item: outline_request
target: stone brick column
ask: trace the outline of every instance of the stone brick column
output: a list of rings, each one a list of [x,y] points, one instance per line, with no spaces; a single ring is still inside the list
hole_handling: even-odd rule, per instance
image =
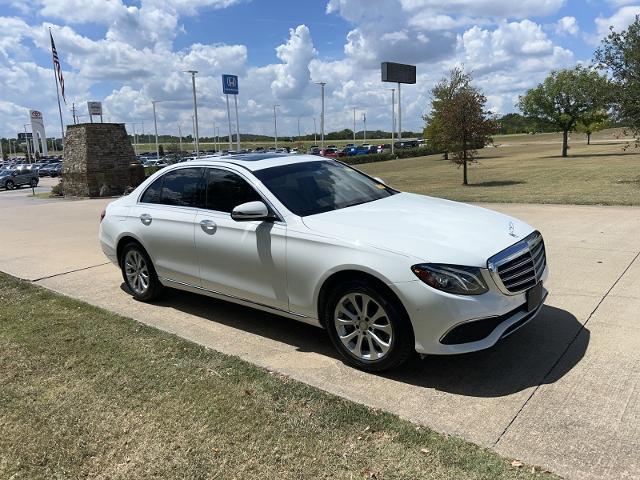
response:
[[[127,135],[124,124],[106,123],[86,123],[68,126],[65,141],[65,147],[62,171],[63,192],[65,196],[80,197],[89,197],[122,195],[128,187],[137,187],[144,179],[144,170],[135,157],[134,150]]]

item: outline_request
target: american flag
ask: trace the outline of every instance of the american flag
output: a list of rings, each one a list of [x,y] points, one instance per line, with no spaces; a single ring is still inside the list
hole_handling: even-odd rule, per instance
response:
[[[50,30],[51,47],[54,67],[60,87],[63,99],[66,105],[66,98],[65,93],[64,80],[59,59],[51,31]]]

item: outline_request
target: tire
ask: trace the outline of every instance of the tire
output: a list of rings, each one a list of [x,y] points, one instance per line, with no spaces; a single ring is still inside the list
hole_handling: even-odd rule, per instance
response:
[[[396,368],[409,359],[415,352],[415,344],[412,326],[404,310],[396,298],[369,282],[360,280],[351,280],[338,285],[328,297],[323,320],[331,341],[347,364],[366,371],[377,372]]]
[[[15,183],[11,180],[7,180],[5,184],[5,189],[8,190],[13,190],[15,187]]]
[[[130,242],[121,251],[120,263],[123,279],[131,294],[138,300],[144,302],[149,302],[154,300],[159,297],[163,289],[151,260],[146,252],[138,243]]]
[[[31,179],[30,183],[30,187],[33,188],[37,187],[38,183],[39,183],[38,180],[34,179]]]

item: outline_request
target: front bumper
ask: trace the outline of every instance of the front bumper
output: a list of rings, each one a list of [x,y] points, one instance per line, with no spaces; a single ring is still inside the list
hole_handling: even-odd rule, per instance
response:
[[[486,278],[490,291],[480,296],[466,296],[454,295],[432,289],[419,280],[390,285],[401,299],[410,318],[414,331],[416,352],[426,354],[458,354],[472,352],[489,348],[505,337],[535,318],[541,310],[548,293],[544,287],[542,294],[543,302],[532,312],[526,311],[526,294],[506,295],[499,291],[491,279]],[[542,278],[543,286],[548,277],[548,268],[545,268]]]

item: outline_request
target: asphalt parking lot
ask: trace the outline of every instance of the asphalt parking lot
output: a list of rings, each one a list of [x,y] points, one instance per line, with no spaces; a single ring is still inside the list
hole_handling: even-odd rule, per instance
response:
[[[154,306],[134,301],[123,289],[120,273],[102,254],[97,240],[99,214],[108,200],[40,200],[27,197],[32,191],[26,189],[10,192],[0,191],[0,224],[4,226],[1,237],[0,270],[179,335],[358,402],[397,413],[403,417],[443,433],[454,434],[514,458],[542,466],[568,478],[640,478],[640,208],[538,205],[494,205],[490,207],[521,218],[539,228],[545,236],[551,273],[548,301],[539,318],[490,350],[463,356],[418,358],[400,371],[380,376],[354,370],[340,363],[323,331],[287,319],[195,295],[172,291]]]

